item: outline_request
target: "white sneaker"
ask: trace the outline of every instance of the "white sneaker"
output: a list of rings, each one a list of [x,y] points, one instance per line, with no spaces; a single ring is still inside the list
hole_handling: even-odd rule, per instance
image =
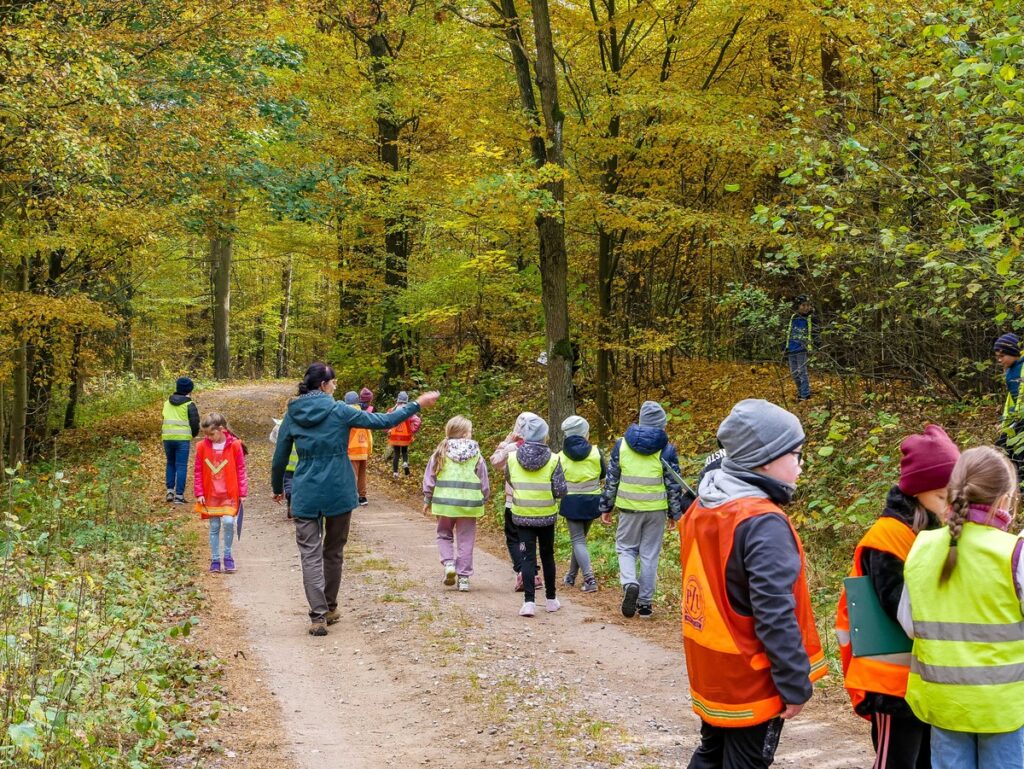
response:
[[[536,606],[535,602],[524,602],[519,612],[519,615],[525,617],[531,617],[535,616]]]
[[[443,583],[447,586],[451,586],[455,584],[456,580],[456,572],[454,562],[449,561],[445,563],[445,569]]]
[[[546,610],[549,612],[554,612],[558,611],[561,607],[560,602],[556,599],[548,599],[546,602]]]
[[[469,578],[465,576],[459,576],[457,580],[458,586],[458,591],[463,592],[469,592],[470,588]]]

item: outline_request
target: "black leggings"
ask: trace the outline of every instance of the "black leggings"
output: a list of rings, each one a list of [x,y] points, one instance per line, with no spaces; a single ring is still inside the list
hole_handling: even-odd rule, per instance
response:
[[[521,567],[524,589],[524,601],[535,602],[535,577],[537,570],[537,549],[539,545],[541,563],[543,568],[545,595],[547,599],[554,599],[556,595],[556,565],[554,552],[555,524],[537,527],[527,526],[518,526],[519,551],[522,556]]]
[[[409,475],[408,460],[408,446],[394,446],[393,448],[392,461],[393,473],[397,473],[399,468],[399,459],[401,455],[406,471],[406,475]]]

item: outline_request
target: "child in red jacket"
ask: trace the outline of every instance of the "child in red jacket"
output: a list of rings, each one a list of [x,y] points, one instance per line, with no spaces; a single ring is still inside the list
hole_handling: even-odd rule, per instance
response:
[[[221,534],[223,531],[223,571],[233,573],[236,569],[231,550],[234,538],[236,518],[248,493],[247,475],[242,442],[228,430],[226,418],[218,413],[209,413],[201,422],[204,438],[197,447],[194,469],[194,494],[196,501],[196,511],[209,522],[209,535],[211,551],[210,573],[221,572]]]

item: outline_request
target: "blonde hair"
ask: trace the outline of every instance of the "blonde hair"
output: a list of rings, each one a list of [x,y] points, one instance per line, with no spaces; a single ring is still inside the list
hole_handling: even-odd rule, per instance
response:
[[[208,430],[215,429],[228,430],[228,424],[226,418],[221,414],[217,412],[210,412],[201,420],[201,427],[204,432]]]
[[[433,454],[435,473],[439,475],[443,468],[446,456],[449,440],[456,439],[467,439],[472,437],[472,422],[467,418],[461,415],[457,415],[448,420],[445,426],[445,437],[438,445]]]
[[[951,512],[948,521],[950,532],[950,548],[940,576],[941,583],[947,581],[955,568],[958,556],[957,544],[968,516],[970,505],[984,505],[989,507],[990,518],[995,515],[999,501],[1005,496],[1009,496],[1011,513],[1015,515],[1018,503],[1018,482],[1016,470],[1006,455],[992,446],[979,446],[963,452],[953,469],[948,489]]]

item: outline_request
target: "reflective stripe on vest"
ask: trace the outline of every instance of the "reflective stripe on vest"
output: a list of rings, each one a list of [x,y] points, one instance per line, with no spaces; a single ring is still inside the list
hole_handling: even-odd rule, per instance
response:
[[[480,478],[475,474],[480,455],[478,453],[464,462],[456,462],[447,456],[439,473],[438,473],[431,501],[431,512],[435,515],[449,517],[481,517],[484,513],[484,500]]]
[[[631,449],[623,438],[619,444],[620,479],[616,495],[616,505],[620,510],[643,512],[660,511],[667,510],[667,490],[665,486],[660,452],[648,455],[641,454]]]
[[[562,451],[558,456],[566,478],[568,494],[585,495],[597,495],[601,494],[600,485],[601,462],[599,449],[592,445],[590,454],[583,460],[577,461],[570,458]]]
[[[790,317],[789,329],[787,335],[787,341],[786,345],[787,351],[791,342],[794,340],[793,333],[793,321],[798,317],[806,317],[807,323],[806,334],[806,338],[802,339],[797,339],[798,342],[802,341],[807,352],[811,351],[812,345],[812,328],[813,320],[811,315],[805,316],[799,316],[796,312]]]
[[[177,405],[172,404],[169,399],[164,403],[162,412],[163,418],[161,433],[162,440],[168,441],[181,440],[192,441],[192,433],[188,418],[188,402]]]
[[[911,655],[907,653],[853,657],[847,601],[844,587],[837,606],[836,632],[840,647],[840,656],[844,677],[844,683],[855,710],[866,697],[867,692],[881,693],[901,698],[905,696],[910,669]],[[863,551],[867,548],[887,553],[905,562],[916,536],[911,528],[897,519],[886,516],[878,519],[859,541],[854,553],[850,577],[863,577],[862,562]]]
[[[289,459],[288,463],[285,468],[286,472],[294,472],[297,466],[299,458],[296,447],[293,442],[293,445]]]
[[[903,573],[909,594],[915,635],[906,700],[919,719],[948,730],[981,733],[1007,733],[1024,726],[1024,618],[1012,579],[1011,562],[1019,537],[988,526],[967,522],[958,541],[957,564],[944,584],[938,579],[948,554],[950,541],[948,528],[920,533],[907,559]]]
[[[510,507],[513,513],[521,517],[543,517],[557,514],[558,502],[554,497],[551,485],[554,472],[559,463],[558,455],[552,454],[544,466],[534,471],[526,470],[518,461],[517,455],[514,451],[508,456],[509,484],[512,489],[512,503]]]
[[[827,665],[816,629],[806,577],[806,559],[799,536],[779,507],[768,500],[757,498],[742,498],[714,508],[704,508],[698,500],[678,523],[682,577],[684,649],[694,711],[704,720],[715,726],[740,727],[764,723],[782,712],[784,705],[772,679],[770,662],[755,630],[754,618],[736,613],[729,601],[726,572],[736,529],[742,522],[755,516],[772,513],[782,516],[788,523],[800,557],[801,572],[792,589],[795,605],[794,613],[800,629],[810,668],[809,678],[812,682],[826,675]]]

